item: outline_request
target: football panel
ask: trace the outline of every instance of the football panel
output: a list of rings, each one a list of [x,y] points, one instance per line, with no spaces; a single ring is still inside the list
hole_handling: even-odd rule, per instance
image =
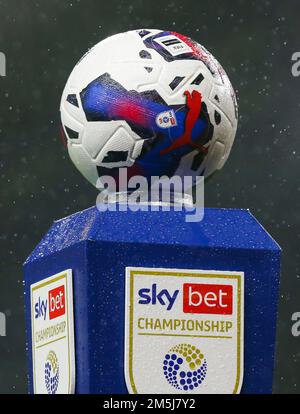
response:
[[[95,165],[92,161],[89,155],[84,149],[81,144],[74,144],[69,141],[68,144],[68,149],[69,155],[72,161],[76,167],[82,174],[92,185],[96,186],[98,177],[97,169]]]
[[[108,140],[112,137],[118,128],[122,125],[122,121],[101,121],[93,122],[91,121],[86,124],[83,135],[82,144],[87,153],[94,159],[98,159],[97,158],[100,152],[106,144]]]
[[[64,106],[62,106],[61,109],[61,119],[63,128],[66,135],[69,140],[75,140],[77,144],[82,142],[82,135],[84,130],[84,126],[82,124],[66,111]]]
[[[132,155],[135,143],[135,141],[130,134],[126,130],[123,126],[119,126],[117,130],[113,134],[102,148],[96,160],[98,166],[103,166],[109,168],[120,167],[118,168],[131,166],[133,164]]]

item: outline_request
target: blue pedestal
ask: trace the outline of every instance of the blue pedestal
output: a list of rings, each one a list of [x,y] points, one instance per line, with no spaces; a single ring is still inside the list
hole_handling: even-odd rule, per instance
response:
[[[245,284],[244,307],[245,322],[244,335],[244,374],[241,393],[272,393],[276,323],[280,269],[280,248],[248,210],[206,209],[203,221],[196,223],[185,223],[184,212],[111,212],[99,213],[96,208],[91,208],[55,222],[25,263],[26,320],[28,340],[29,390],[33,392],[32,346],[31,327],[33,311],[30,298],[30,286],[50,276],[72,268],[73,283],[76,370],[75,393],[128,393],[124,377],[124,348],[125,268],[129,266],[153,268],[202,269],[221,271],[243,271]]]

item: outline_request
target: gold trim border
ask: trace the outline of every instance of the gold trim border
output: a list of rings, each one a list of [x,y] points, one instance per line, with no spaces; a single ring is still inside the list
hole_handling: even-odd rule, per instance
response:
[[[198,273],[192,270],[191,273],[166,270],[153,271],[149,270],[130,270],[130,284],[129,291],[130,289],[129,308],[129,379],[134,394],[138,394],[133,375],[133,311],[134,313],[133,304],[134,282],[134,276],[137,275],[163,276],[188,277],[193,277],[233,279],[237,280],[237,346],[237,369],[235,387],[234,385],[233,394],[237,393],[239,388],[241,377],[241,292],[241,274],[234,274],[202,273]]]

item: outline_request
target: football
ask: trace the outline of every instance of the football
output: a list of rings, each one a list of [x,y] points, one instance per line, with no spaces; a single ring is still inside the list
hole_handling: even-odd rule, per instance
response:
[[[192,176],[194,185],[200,176],[208,177],[222,168],[229,155],[237,129],[237,105],[234,90],[224,70],[215,58],[203,46],[183,35],[169,31],[141,29],[119,34],[107,38],[97,44],[86,53],[76,65],[67,82],[62,95],[60,108],[63,131],[67,140],[68,151],[71,159],[80,172],[94,185],[99,187],[99,179],[106,174],[116,178],[120,168],[126,168],[128,177],[140,174],[149,180],[153,177]]]

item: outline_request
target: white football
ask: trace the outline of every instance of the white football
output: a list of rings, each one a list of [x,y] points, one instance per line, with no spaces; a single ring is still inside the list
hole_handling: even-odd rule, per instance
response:
[[[218,62],[204,47],[187,37],[174,32],[143,29],[114,35],[100,42],[87,52],[74,68],[63,91],[60,108],[62,124],[67,141],[68,149],[71,159],[83,175],[95,186],[99,177],[106,175],[116,176],[120,167],[127,167],[128,176],[142,175],[149,179],[153,176],[192,176],[195,184],[201,175],[207,177],[222,168],[229,155],[237,128],[237,105],[234,91],[225,72]]]

